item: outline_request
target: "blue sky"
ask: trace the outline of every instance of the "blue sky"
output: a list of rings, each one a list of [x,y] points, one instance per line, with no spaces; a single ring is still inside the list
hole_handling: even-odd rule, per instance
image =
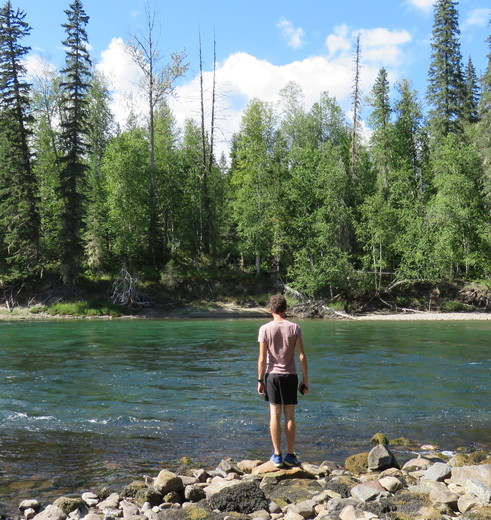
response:
[[[171,52],[186,49],[190,66],[187,75],[179,81],[176,98],[171,102],[178,124],[182,124],[186,117],[195,117],[198,113],[199,90],[196,76],[199,69],[198,54],[198,39],[201,32],[206,85],[210,86],[213,55],[213,38],[216,38],[217,54],[218,123],[224,150],[233,132],[238,129],[242,112],[248,101],[255,97],[272,102],[278,100],[278,92],[291,80],[302,86],[307,110],[324,90],[336,98],[345,111],[349,113],[353,63],[352,48],[356,34],[361,34],[363,92],[367,95],[380,67],[386,66],[392,84],[404,77],[410,79],[423,100],[431,51],[430,42],[433,20],[432,0],[245,0],[188,0],[174,1],[150,0],[151,9],[156,11],[160,34],[159,43],[164,63]],[[93,62],[107,77],[114,95],[113,108],[120,122],[124,123],[130,103],[138,103],[137,79],[138,71],[124,49],[124,42],[145,28],[145,0],[83,0],[84,8],[90,19],[87,29]],[[63,65],[64,53],[61,44],[65,34],[61,24],[67,20],[64,12],[71,0],[13,0],[13,5],[24,11],[33,31],[26,42],[32,49],[29,59],[29,70],[33,72],[47,66],[59,68]],[[486,70],[488,49],[486,40],[491,29],[488,24],[491,16],[488,0],[459,0],[462,55],[465,63],[470,55],[479,74]]]

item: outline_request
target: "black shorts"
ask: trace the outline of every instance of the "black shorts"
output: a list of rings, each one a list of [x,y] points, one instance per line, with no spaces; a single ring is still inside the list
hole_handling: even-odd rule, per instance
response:
[[[272,404],[289,405],[294,405],[298,404],[297,396],[298,380],[298,376],[295,374],[279,374],[273,373],[271,374],[266,374],[266,394],[265,399]]]

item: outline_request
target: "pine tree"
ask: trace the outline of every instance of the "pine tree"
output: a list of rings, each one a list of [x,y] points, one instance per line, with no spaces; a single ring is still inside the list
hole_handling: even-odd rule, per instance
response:
[[[479,107],[478,140],[478,147],[483,164],[483,174],[482,183],[484,194],[490,217],[491,215],[491,35],[488,39],[489,52],[488,55],[488,63],[486,71],[481,80],[482,93]]]
[[[465,89],[462,70],[462,61],[459,37],[460,33],[456,0],[437,0],[434,9],[434,20],[431,45],[432,51],[429,73],[429,82],[427,90],[427,97],[432,108],[429,113],[430,123],[435,137],[448,135],[450,133],[459,133],[462,129],[463,108],[465,101]]]
[[[87,92],[89,88],[90,72],[90,61],[87,36],[85,28],[89,19],[84,10],[80,0],[74,0],[65,12],[68,18],[67,24],[63,24],[68,38],[62,43],[66,49],[65,67],[61,71],[64,76],[61,86],[62,94],[62,107],[61,138],[62,154],[59,192],[62,204],[60,243],[61,253],[61,271],[63,282],[73,285],[78,279],[84,249],[82,239],[82,225],[84,213],[84,200],[86,177],[88,166],[86,161],[87,143],[87,125],[88,113]]]
[[[39,221],[36,203],[36,182],[32,167],[29,146],[30,122],[29,85],[23,78],[25,71],[22,60],[30,48],[23,45],[18,41],[29,34],[30,28],[25,19],[25,13],[19,10],[14,10],[9,0],[0,10],[0,220],[6,252],[11,274],[26,274],[37,268],[39,259]]]
[[[480,94],[480,88],[474,65],[471,58],[469,57],[465,72],[465,94],[464,117],[467,122],[472,123],[477,123],[479,120],[479,115],[478,111]]]

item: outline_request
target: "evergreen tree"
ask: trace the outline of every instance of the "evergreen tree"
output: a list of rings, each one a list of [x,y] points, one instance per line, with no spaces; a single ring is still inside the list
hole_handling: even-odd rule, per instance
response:
[[[478,147],[483,164],[483,172],[482,185],[486,202],[488,209],[488,217],[491,217],[491,36],[488,36],[488,44],[489,48],[487,69],[481,80],[482,93],[479,108],[479,119],[477,136],[478,142]]]
[[[61,143],[62,150],[59,192],[62,203],[60,246],[62,279],[65,283],[74,284],[79,276],[84,249],[82,238],[82,226],[84,214],[84,200],[86,192],[87,160],[87,126],[88,112],[87,93],[90,83],[90,61],[86,28],[89,19],[84,10],[80,0],[74,0],[65,12],[68,18],[67,24],[63,24],[68,38],[62,43],[66,49],[65,67],[62,69],[63,79],[61,84],[62,98]]]
[[[435,137],[448,135],[450,133],[459,133],[462,129],[463,107],[465,103],[465,89],[462,70],[462,61],[459,37],[460,33],[456,0],[437,0],[434,7],[434,20],[431,45],[432,51],[428,79],[427,98],[432,108],[429,113],[431,126]]]
[[[480,89],[478,80],[474,66],[470,56],[465,71],[465,96],[464,115],[464,119],[470,123],[477,123],[479,120],[479,115],[478,111],[480,94]]]
[[[0,222],[7,259],[10,267],[11,274],[27,274],[36,269],[39,259],[39,221],[36,200],[36,182],[32,167],[29,146],[30,125],[31,121],[29,95],[30,86],[23,78],[25,71],[22,61],[29,49],[21,44],[20,40],[29,34],[30,28],[22,11],[14,9],[8,0],[0,10]]]

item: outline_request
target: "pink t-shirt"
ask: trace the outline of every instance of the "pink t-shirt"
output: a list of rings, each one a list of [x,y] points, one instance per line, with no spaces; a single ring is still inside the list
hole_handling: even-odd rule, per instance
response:
[[[273,321],[261,326],[259,330],[258,341],[267,343],[267,362],[266,373],[289,374],[296,374],[296,368],[294,355],[297,338],[301,337],[301,330],[298,325],[288,320],[277,321]]]

